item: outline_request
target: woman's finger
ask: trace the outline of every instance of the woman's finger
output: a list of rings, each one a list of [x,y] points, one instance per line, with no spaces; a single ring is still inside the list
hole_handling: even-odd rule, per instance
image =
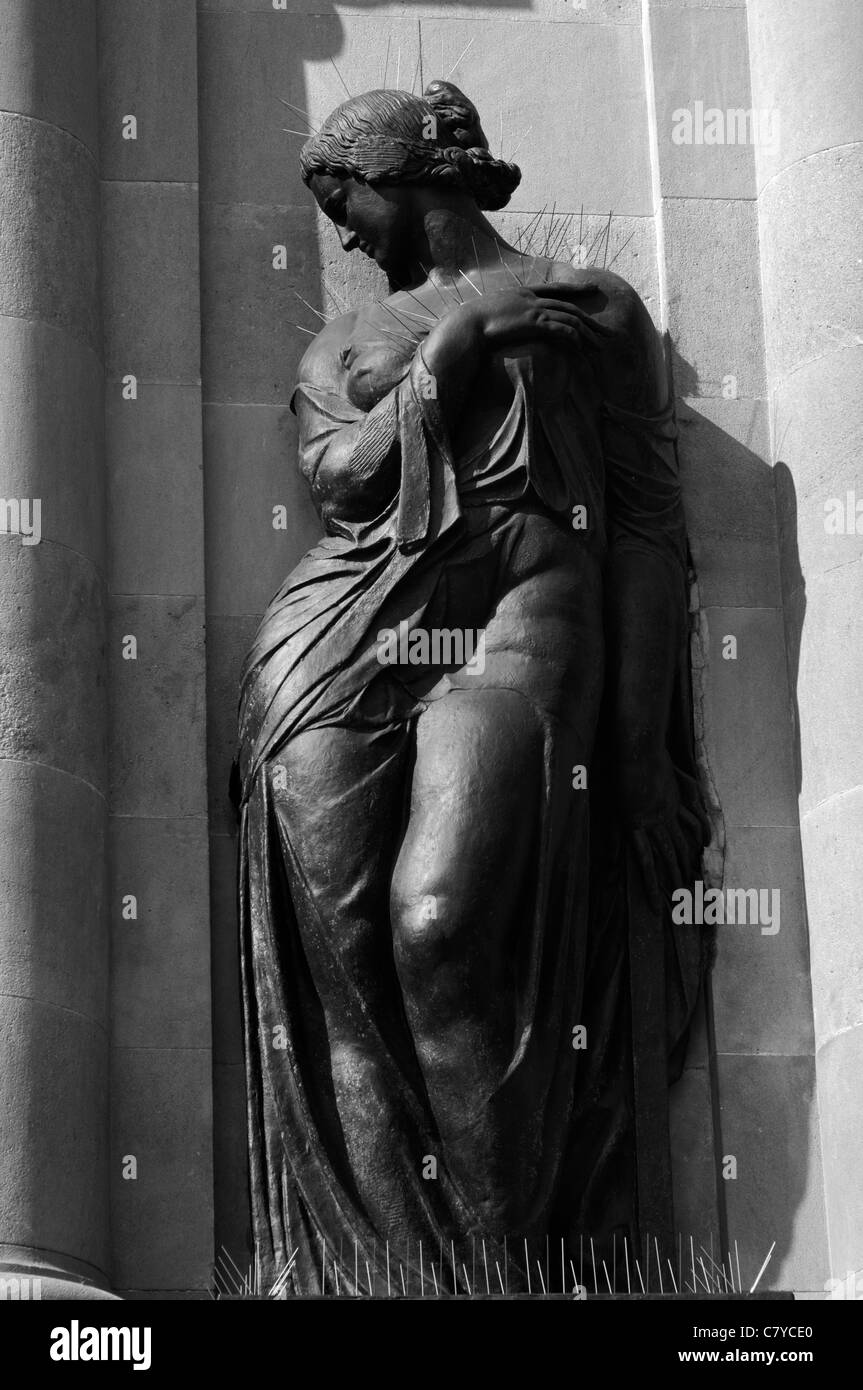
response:
[[[582,292],[573,287],[548,284],[539,287],[534,291],[538,302],[551,302],[558,308],[576,317],[600,337],[615,337],[615,330],[603,324],[574,301],[574,296]]]
[[[597,344],[594,339],[585,333],[582,325],[565,314],[552,310],[545,309],[538,317],[531,317],[525,324],[525,337],[532,338],[545,334],[564,337],[580,350],[596,350]]]
[[[524,318],[520,324],[508,326],[500,341],[508,344],[529,343],[544,339],[552,338],[557,342],[570,346],[575,350],[582,351],[595,347],[593,343],[585,340],[581,330],[564,317],[548,313],[537,315],[532,313]]]
[[[571,321],[576,322],[595,338],[602,339],[608,339],[615,336],[614,331],[602,324],[578,306],[565,300],[549,300],[541,297],[537,302],[537,306],[548,312],[554,310],[567,316]]]
[[[523,335],[523,342],[550,341],[561,348],[574,353],[582,354],[595,347],[592,343],[586,342],[578,330],[567,325],[550,320],[534,325],[532,329]]]
[[[545,281],[537,283],[528,283],[525,287],[535,293],[552,296],[579,296],[600,293],[600,288],[597,282],[591,281],[576,285],[555,281]]]

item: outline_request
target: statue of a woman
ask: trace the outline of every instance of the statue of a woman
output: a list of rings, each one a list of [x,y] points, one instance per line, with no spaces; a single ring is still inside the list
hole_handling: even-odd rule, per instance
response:
[[[500,237],[481,211],[503,207],[521,178],[517,167],[492,158],[475,109],[456,87],[436,81],[423,94],[376,90],[343,103],[301,151],[302,176],[348,250],[369,254],[388,275],[391,294],[328,323],[305,354],[292,404],[299,423],[299,461],[326,531],[272,599],[244,668],[240,708],[241,922],[253,1227],[264,1275],[276,1276],[294,1251],[293,1292],[467,1292],[475,1277],[514,1292],[526,1286],[534,1248],[568,1261],[580,1236],[591,1235],[596,1249],[634,1229],[635,1190],[625,854],[640,866],[643,894],[667,920],[667,1045],[674,1069],[703,968],[700,943],[669,926],[667,890],[694,878],[704,833],[687,710],[687,555],[662,346],[639,296],[616,274],[521,254]]]

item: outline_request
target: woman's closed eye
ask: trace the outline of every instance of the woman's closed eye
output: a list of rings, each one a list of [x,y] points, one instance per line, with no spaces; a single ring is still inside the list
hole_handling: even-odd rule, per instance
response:
[[[344,226],[346,221],[347,206],[344,194],[340,192],[327,199],[323,209],[327,217],[338,225]]]

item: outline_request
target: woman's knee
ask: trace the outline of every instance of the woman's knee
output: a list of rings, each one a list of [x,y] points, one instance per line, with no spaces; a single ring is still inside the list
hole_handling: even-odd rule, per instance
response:
[[[457,925],[453,920],[451,900],[431,879],[415,876],[406,865],[397,867],[391,887],[390,904],[394,956],[400,976],[408,983],[422,980],[430,982],[435,973],[452,957],[456,949],[455,937]]]

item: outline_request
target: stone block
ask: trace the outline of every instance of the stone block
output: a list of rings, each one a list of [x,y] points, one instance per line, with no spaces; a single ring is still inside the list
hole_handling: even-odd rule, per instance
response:
[[[797,823],[796,791],[792,752],[792,712],[788,686],[782,614],[774,609],[719,608],[703,610],[708,630],[708,668],[705,674],[703,710],[708,753],[726,826],[794,827]],[[723,659],[726,637],[737,638],[737,659]]]
[[[524,178],[512,197],[512,209],[575,212],[581,209],[623,217],[651,215],[653,206],[641,29],[628,24],[563,24],[537,20],[529,26],[497,19],[470,26],[457,19],[428,19],[422,23],[423,49],[433,56],[443,51],[451,65],[458,58],[452,78],[476,103],[493,152],[519,163]],[[430,57],[423,62],[426,81],[435,74]],[[574,83],[560,82],[561,71],[578,75]],[[475,42],[459,59],[472,36]]]
[[[212,1157],[213,1127],[211,1055],[208,1049],[122,1048],[112,1052],[112,1117],[110,1167],[112,1228],[114,1257],[114,1287],[120,1294],[126,1289],[192,1290],[210,1287],[213,1263],[213,1212]],[[136,1178],[123,1178],[128,1157],[136,1159]]]
[[[333,222],[319,211],[316,214],[316,228],[319,251],[319,298],[312,302],[319,303],[327,317],[335,317],[348,310],[388,296],[389,290],[386,277],[373,260],[359,252],[345,252]],[[307,314],[301,320],[307,327],[312,325]]]
[[[210,837],[210,884],[214,1061],[216,1065],[241,1063],[243,1059],[238,907],[238,849],[236,836],[221,834]]]
[[[733,377],[738,397],[762,397],[765,393],[763,330],[760,307],[761,288],[756,208],[754,202],[739,200],[679,199],[667,201],[664,210],[668,307],[668,330],[677,355],[676,388],[684,396],[720,396],[728,379]]]
[[[712,977],[716,1047],[721,1052],[748,1054],[802,1054],[814,1052],[808,937],[798,830],[730,827],[727,834],[724,888],[768,890],[766,904],[771,914],[774,901],[779,908],[778,931],[770,935],[777,923],[718,925],[716,962]]]
[[[858,1025],[834,1037],[818,1050],[817,1061],[818,1091],[824,1159],[824,1185],[827,1205],[831,1264],[830,1277],[844,1279],[848,1271],[863,1272],[863,1173],[859,1159],[863,1137],[861,1133],[860,1078],[863,1071],[863,1029]],[[814,1287],[823,1288],[823,1281]]]
[[[208,1048],[211,1043],[211,1008],[208,841],[204,820],[112,817],[110,825],[110,886],[112,1039],[117,1048]],[[135,896],[136,919],[126,917],[126,897]]]
[[[60,1007],[35,1000],[0,995],[0,1134],[0,1222],[5,1242],[66,1256],[93,1266],[105,1275],[109,1269],[107,1229],[108,1039],[105,1029],[67,1005]]]
[[[643,299],[659,326],[659,292],[655,224],[652,217],[611,216],[580,210],[562,216],[547,214],[539,218],[524,212],[519,213],[506,210],[490,214],[490,220],[511,245],[531,255],[550,255],[560,261],[609,268],[628,281]],[[530,266],[525,273],[530,280]]]
[[[747,607],[773,606],[780,602],[780,590],[775,548],[767,539],[690,534],[690,548],[698,580],[700,598],[703,604]]]
[[[817,1044],[821,1047],[835,1036],[863,1024],[863,933],[860,929],[861,871],[860,846],[863,841],[863,790],[859,786],[844,794],[827,799],[803,817],[801,827],[805,864],[811,867],[807,877],[807,902],[809,915],[812,986]]]
[[[650,35],[653,67],[660,188],[664,197],[688,197],[744,199],[755,197],[755,167],[749,120],[741,131],[736,112],[751,110],[748,67],[748,44],[745,8],[736,7],[673,6],[650,7]],[[687,133],[681,113],[689,112],[692,127]],[[722,119],[714,124],[707,112],[720,110]],[[721,131],[722,144],[713,139]],[[682,142],[681,135],[689,133],[690,139]]]
[[[146,382],[139,383],[137,400],[124,399],[119,382],[108,387],[106,418],[108,505],[109,587],[117,594],[203,594],[204,560],[201,398],[199,387]]]
[[[746,9],[747,0],[648,0],[651,11],[677,10],[682,11],[690,9],[713,10]]]
[[[840,347],[861,347],[863,329],[850,297],[859,279],[859,246],[855,234],[863,188],[863,143],[849,147],[822,151],[784,171],[765,188],[759,199],[759,222],[762,262],[764,335],[767,351],[767,367],[771,383],[778,383],[801,366]],[[793,401],[803,402],[806,382],[789,382],[788,415],[798,415]]]
[[[863,13],[855,0],[749,0],[748,13],[753,100],[758,107],[779,110],[781,137],[778,147],[758,149],[758,178],[760,190],[778,172],[822,150],[859,140],[863,123],[863,90],[858,79],[860,43],[863,32]],[[817,36],[818,61],[812,61],[812,36]]]
[[[823,801],[860,785],[863,780],[863,744],[859,729],[860,692],[863,685],[863,563],[860,559],[807,580],[802,626],[796,694],[800,732],[803,778],[800,795],[800,813],[804,816]]]
[[[104,791],[106,758],[103,583],[88,560],[64,547],[47,542],[25,546],[21,535],[0,535],[0,757],[41,763],[80,778],[99,791]]]
[[[118,596],[112,600],[109,647],[111,729],[110,804],[115,816],[204,817],[206,802],[204,736],[204,607],[202,599]],[[124,638],[136,637],[137,659],[123,659]]]
[[[759,1290],[822,1289],[829,1271],[815,1084],[815,1063],[813,1057],[718,1056],[721,1105],[722,1154],[737,1159],[737,1177],[724,1182],[730,1240],[737,1243],[743,1286],[750,1289],[775,1240],[775,1249],[758,1286]]]
[[[440,0],[422,6],[422,20],[433,17],[485,20],[506,14],[514,21],[529,23],[540,18],[562,22],[624,23],[636,25],[640,22],[641,0],[476,0]],[[316,13],[313,0],[198,0],[201,13],[239,14],[268,14],[278,7],[283,19],[290,15]],[[374,11],[376,16],[410,17],[416,15],[416,7],[411,0],[375,0]],[[331,8],[336,14],[351,17],[358,17],[357,0],[333,0]],[[745,0],[719,0],[719,3],[745,4]]]
[[[110,180],[198,182],[197,46],[197,20],[195,0],[99,0],[100,149],[102,178]],[[123,139],[123,121],[128,114],[137,119],[137,140]]]
[[[5,0],[0,11],[0,111],[17,112],[63,129],[82,143],[95,159],[98,152],[97,109],[97,32],[92,0],[38,0],[37,4]]]
[[[262,614],[243,617],[213,617],[208,620],[207,663],[207,754],[210,828],[212,835],[237,836],[237,821],[228,793],[231,765],[237,749],[237,714],[240,672],[246,655],[250,649]]]
[[[316,221],[310,205],[300,211],[279,207],[209,205],[202,207],[202,278],[203,372],[205,401],[255,403],[288,405],[296,382],[299,363],[322,323],[298,296],[317,306],[320,302],[318,245],[315,231]],[[274,246],[286,246],[288,269],[274,269]]]
[[[766,402],[746,399],[725,399],[720,396],[693,398],[676,402],[682,486],[690,545],[698,578],[702,606],[778,606],[780,599],[779,567],[777,562],[774,478],[770,463]]]
[[[62,544],[86,557],[100,572],[104,572],[105,523],[103,417],[103,376],[101,364],[91,349],[38,322],[12,317],[0,318],[0,492],[4,498],[40,498],[42,537]]]
[[[113,380],[132,374],[143,380],[195,384],[200,382],[200,320],[199,301],[198,190],[176,184],[106,183],[103,187],[103,291],[106,371]]]
[[[719,1249],[718,1213],[712,1115],[709,1076],[707,1072],[686,1070],[670,1092],[670,1133],[673,1175],[673,1197],[675,1226],[683,1253],[682,1264],[683,1278],[692,1284],[691,1273],[686,1273],[691,1254],[690,1239],[695,1246],[696,1270],[700,1273],[698,1258],[704,1254],[702,1247]]]
[[[226,1251],[244,1272],[253,1258],[250,1212],[245,1083],[244,1067],[240,1064],[229,1065],[219,1064],[214,1067],[215,1148],[214,1158],[215,1224],[215,1245],[224,1262]]]
[[[803,576],[816,576],[844,566],[863,556],[863,487],[860,470],[859,441],[863,432],[863,330],[859,346],[849,340],[856,335],[839,333],[834,347],[805,363],[776,387],[772,407],[777,455],[777,507],[783,563],[790,591],[799,586]]]
[[[97,169],[89,150],[76,139],[53,126],[0,111],[0,222],[3,228],[4,252],[0,265],[0,314],[38,321],[101,353],[101,327],[99,311],[99,183]]]
[[[205,443],[207,464],[206,525],[208,564],[207,598],[209,615],[236,616],[262,614],[267,603],[305,552],[321,537],[322,527],[311,501],[308,485],[297,469],[297,422],[289,409],[282,406],[209,406],[205,414]],[[286,529],[274,529],[274,522],[281,524],[281,512],[274,516],[274,508],[286,508]]]
[[[0,979],[4,992],[61,1009],[70,1008],[105,1032],[108,1026],[108,996],[105,858],[105,799],[81,779],[32,762],[0,761],[0,858],[3,864],[3,895],[0,904]]]

